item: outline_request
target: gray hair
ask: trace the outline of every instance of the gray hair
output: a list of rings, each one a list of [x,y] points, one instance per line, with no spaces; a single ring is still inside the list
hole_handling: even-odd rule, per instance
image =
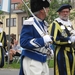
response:
[[[38,11],[33,13],[35,14],[33,15],[36,15],[40,12]]]

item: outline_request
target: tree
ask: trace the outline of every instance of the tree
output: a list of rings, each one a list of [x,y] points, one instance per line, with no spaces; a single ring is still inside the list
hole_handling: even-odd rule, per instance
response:
[[[29,2],[29,0],[24,0],[24,1],[25,3],[23,3],[19,4],[18,8],[19,8],[24,11],[27,15],[28,18],[30,15],[30,13],[25,5],[26,2],[27,6],[30,7]]]

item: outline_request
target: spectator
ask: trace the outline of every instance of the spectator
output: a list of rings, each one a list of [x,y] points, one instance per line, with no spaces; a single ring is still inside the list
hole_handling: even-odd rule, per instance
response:
[[[14,44],[10,50],[9,52],[10,54],[9,53],[10,57],[10,62],[9,63],[11,64],[13,60],[13,56],[20,56],[21,54],[21,48],[18,44],[18,41],[16,40],[14,40]]]

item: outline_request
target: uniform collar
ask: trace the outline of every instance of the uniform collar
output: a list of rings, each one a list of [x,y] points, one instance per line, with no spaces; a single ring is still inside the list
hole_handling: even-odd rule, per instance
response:
[[[72,25],[69,19],[66,21],[63,20],[59,17],[54,20],[56,20],[64,25],[69,26],[71,26]]]

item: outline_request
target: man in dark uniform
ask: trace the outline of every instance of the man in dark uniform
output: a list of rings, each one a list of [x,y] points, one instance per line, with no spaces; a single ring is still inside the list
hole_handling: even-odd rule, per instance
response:
[[[74,64],[75,66],[74,59],[75,59],[74,56],[74,50],[72,46],[73,42],[75,42],[75,36],[72,36],[72,32],[73,30],[72,25],[69,19],[70,10],[72,9],[72,6],[68,4],[64,4],[57,10],[59,17],[54,20],[52,24],[51,22],[49,29],[50,35],[52,35],[54,39],[55,48],[54,55],[54,75],[74,75]]]
[[[0,20],[0,67],[1,69],[4,65],[4,52],[6,52],[7,41],[6,38],[6,34],[3,30],[3,24]]]

